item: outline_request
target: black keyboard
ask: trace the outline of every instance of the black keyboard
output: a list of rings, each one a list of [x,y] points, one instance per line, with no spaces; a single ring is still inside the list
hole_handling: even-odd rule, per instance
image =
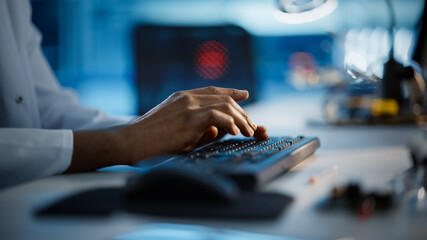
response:
[[[259,140],[251,138],[239,139],[232,139],[216,142],[193,151],[189,153],[175,156],[165,161],[162,166],[178,165],[181,166],[189,165],[200,169],[210,174],[217,174],[224,175],[232,179],[242,188],[253,188],[259,186],[293,167],[315,151],[321,145],[317,137],[307,137],[299,136],[297,137],[271,137],[267,140]]]

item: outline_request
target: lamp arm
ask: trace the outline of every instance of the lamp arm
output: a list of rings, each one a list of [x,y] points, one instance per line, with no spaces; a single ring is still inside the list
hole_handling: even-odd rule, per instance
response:
[[[391,45],[389,53],[389,59],[395,58],[394,57],[394,30],[396,23],[396,16],[395,14],[393,5],[392,0],[386,0],[386,4],[388,8],[390,20],[389,30],[391,37]]]
[[[426,47],[427,37],[427,3],[425,0],[424,3],[423,12],[417,27],[419,31],[415,49],[413,54],[413,58],[412,59],[418,64],[425,67],[427,65],[426,60],[427,62],[427,51]]]

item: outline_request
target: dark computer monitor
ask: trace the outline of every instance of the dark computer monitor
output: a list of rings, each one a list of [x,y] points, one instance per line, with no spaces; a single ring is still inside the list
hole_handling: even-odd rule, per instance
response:
[[[192,27],[167,26],[140,25],[135,28],[135,62],[136,82],[139,100],[139,114],[143,114],[166,98],[175,91],[190,89],[214,85],[221,87],[244,89],[250,91],[250,98],[242,104],[253,102],[256,96],[255,87],[255,81],[252,54],[251,37],[243,28],[235,26],[214,26]]]

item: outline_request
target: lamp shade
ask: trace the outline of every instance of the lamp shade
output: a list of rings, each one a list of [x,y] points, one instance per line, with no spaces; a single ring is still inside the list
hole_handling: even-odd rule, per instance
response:
[[[285,23],[292,24],[297,24],[311,22],[322,18],[328,15],[334,11],[338,5],[337,0],[278,0],[278,9],[275,14],[275,18],[280,21]]]

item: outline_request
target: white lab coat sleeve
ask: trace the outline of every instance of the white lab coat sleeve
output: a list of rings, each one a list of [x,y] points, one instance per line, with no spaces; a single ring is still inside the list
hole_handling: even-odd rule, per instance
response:
[[[71,161],[73,148],[73,135],[71,130],[56,130],[12,128],[0,128],[0,153],[2,153],[0,164],[0,189],[9,186],[61,173],[69,167]]]
[[[122,124],[126,124],[129,120],[114,118],[99,110],[82,106],[78,101],[77,95],[71,90],[62,88],[57,81],[40,48],[41,35],[37,29],[32,25],[29,45],[29,56],[32,74],[35,82],[36,93],[38,102],[42,127],[49,129],[70,129],[74,130],[93,129],[104,128]],[[107,98],[111,96],[104,96]]]
[[[0,2],[1,11],[10,10],[9,16],[2,15],[1,23],[5,30],[9,25],[12,30],[8,36],[2,35],[3,39],[9,38],[15,41],[18,47],[9,49],[17,53],[11,55],[20,57],[21,70],[17,64],[16,74],[25,73],[25,80],[29,82],[27,87],[34,88],[34,95],[24,95],[23,102],[32,101],[35,109],[34,113],[39,115],[33,119],[41,120],[32,124],[28,124],[29,128],[14,128],[6,125],[0,128],[0,188],[61,173],[67,169],[71,163],[73,148],[73,130],[104,128],[127,123],[127,121],[110,117],[101,111],[85,107],[79,104],[75,93],[61,87],[57,81],[40,48],[41,36],[37,29],[32,24],[30,20],[30,5],[28,1],[11,0],[7,2]],[[11,81],[11,79],[0,79],[4,81]],[[12,83],[5,86],[14,86]]]

